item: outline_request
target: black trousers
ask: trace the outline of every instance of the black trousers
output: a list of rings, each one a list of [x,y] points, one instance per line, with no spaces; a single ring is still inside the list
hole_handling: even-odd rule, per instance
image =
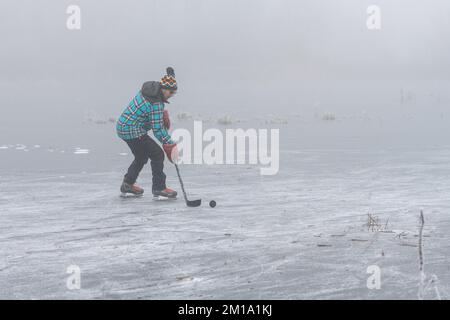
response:
[[[166,188],[166,176],[163,171],[164,163],[164,152],[160,146],[151,138],[147,134],[139,138],[130,140],[125,140],[135,157],[133,162],[129,167],[124,180],[130,184],[134,184],[144,166],[150,158],[151,163],[153,190],[162,190]]]

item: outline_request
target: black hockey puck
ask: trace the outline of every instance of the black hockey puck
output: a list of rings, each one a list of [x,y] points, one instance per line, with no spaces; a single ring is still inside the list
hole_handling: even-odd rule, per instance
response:
[[[209,203],[209,206],[213,208],[216,206],[216,202],[213,200],[212,199]]]

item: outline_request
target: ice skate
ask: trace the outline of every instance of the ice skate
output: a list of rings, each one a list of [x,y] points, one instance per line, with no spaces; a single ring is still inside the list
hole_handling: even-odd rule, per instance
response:
[[[138,197],[143,195],[144,191],[144,189],[140,187],[135,184],[130,184],[124,181],[122,184],[120,189],[121,193],[121,197]]]
[[[165,200],[176,199],[177,195],[177,192],[169,188],[166,188],[162,190],[153,190],[153,196],[154,200]]]

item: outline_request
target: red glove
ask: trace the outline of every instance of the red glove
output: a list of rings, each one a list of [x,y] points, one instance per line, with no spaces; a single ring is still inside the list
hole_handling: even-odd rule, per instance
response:
[[[170,162],[177,162],[179,156],[177,146],[176,144],[165,144],[164,143],[163,148]]]
[[[168,112],[169,111],[165,110],[163,112],[163,117],[164,127],[168,130],[169,130],[171,125]]]

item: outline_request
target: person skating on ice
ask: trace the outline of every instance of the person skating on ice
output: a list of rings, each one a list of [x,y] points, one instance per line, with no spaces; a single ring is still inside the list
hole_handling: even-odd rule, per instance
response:
[[[164,152],[171,162],[178,161],[178,152],[176,143],[173,141],[168,131],[170,127],[170,121],[168,112],[165,108],[165,104],[168,103],[168,99],[177,93],[177,84],[173,68],[169,67],[165,70],[167,74],[162,77],[160,81],[148,81],[143,84],[141,89],[125,109],[119,118],[116,125],[117,135],[126,142],[134,155],[134,159],[124,177],[120,190],[123,193],[129,193],[137,195],[142,195],[145,190],[137,185],[136,181],[145,164],[150,160],[152,175],[152,192],[154,196],[160,196],[172,198],[176,197],[177,192],[171,189],[166,187],[166,176],[163,170],[164,166]],[[147,133],[151,130],[156,138],[162,145],[163,149]]]

